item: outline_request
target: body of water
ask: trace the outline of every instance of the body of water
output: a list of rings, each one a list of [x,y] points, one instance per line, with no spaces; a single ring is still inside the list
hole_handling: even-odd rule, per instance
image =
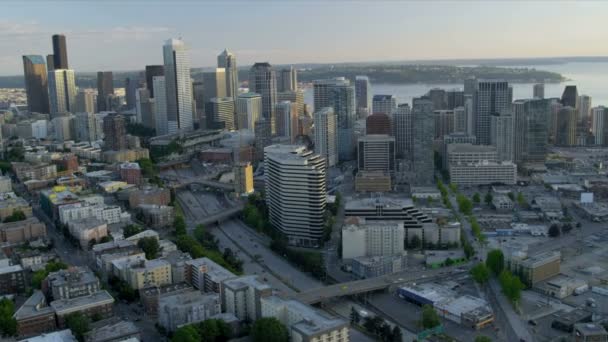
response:
[[[555,64],[545,65],[535,65],[534,69],[556,72],[561,74],[569,80],[561,83],[551,83],[545,84],[545,98],[560,97],[566,85],[576,85],[580,95],[586,95],[591,96],[593,106],[603,105],[608,107],[608,62],[589,62],[583,63],[578,62],[574,63]],[[397,99],[397,103],[412,103],[412,98],[421,96],[428,92],[431,88],[456,89],[463,89],[463,84],[374,84],[372,80],[372,93],[394,95]],[[514,100],[521,99],[531,98],[533,90],[533,83],[512,83]],[[312,88],[306,88],[304,97],[307,104],[313,105],[313,95]],[[509,67],[519,68],[523,66],[504,66]]]

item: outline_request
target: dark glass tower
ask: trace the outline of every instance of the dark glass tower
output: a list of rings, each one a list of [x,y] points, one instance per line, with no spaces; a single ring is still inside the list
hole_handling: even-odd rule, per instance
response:
[[[28,108],[30,112],[49,113],[49,99],[48,92],[47,73],[45,60],[42,56],[36,55],[28,55],[23,56],[24,74],[27,98]]]
[[[145,69],[146,85],[149,92],[151,98],[154,98],[153,82],[153,77],[156,76],[164,76],[164,65],[147,65]]]
[[[113,78],[113,74],[110,70],[109,72],[97,72],[97,87],[98,91],[97,102],[98,112],[110,110],[110,106],[108,106],[108,96],[114,94]]]
[[[67,54],[66,39],[65,35],[60,34],[52,35],[53,51],[54,65],[54,69],[68,69],[68,59]]]

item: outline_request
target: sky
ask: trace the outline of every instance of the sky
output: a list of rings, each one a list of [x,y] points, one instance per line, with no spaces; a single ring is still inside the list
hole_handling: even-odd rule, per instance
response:
[[[51,35],[57,33],[66,34],[70,67],[80,73],[104,70],[142,70],[145,65],[162,64],[162,44],[167,39],[180,36],[189,47],[192,67],[215,66],[217,54],[226,48],[235,53],[240,67],[259,61],[266,61],[276,64],[315,62],[339,62],[471,58],[504,58],[570,56],[608,56],[608,26],[604,23],[608,14],[608,2],[558,1],[554,2],[492,1],[461,2],[457,1],[317,1],[206,1],[116,0],[48,1],[31,0],[18,2],[3,1],[0,7],[0,75],[20,75],[23,71],[21,56],[27,54],[52,54]]]

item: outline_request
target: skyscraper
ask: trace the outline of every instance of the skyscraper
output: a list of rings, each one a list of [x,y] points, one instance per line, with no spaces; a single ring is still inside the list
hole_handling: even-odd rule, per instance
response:
[[[453,109],[454,115],[454,132],[466,133],[467,131],[467,118],[465,108],[464,106],[460,106]]]
[[[369,115],[366,119],[366,134],[371,135],[377,134],[381,134],[392,135],[392,125],[391,118],[387,114],[381,113],[374,113],[376,114]]]
[[[576,144],[577,113],[576,109],[572,107],[568,106],[563,106],[557,114],[556,123],[556,133],[555,144],[559,146],[575,146]]]
[[[474,98],[475,133],[478,144],[487,145],[491,143],[490,130],[490,118],[492,114],[500,113],[505,110],[509,110],[512,102],[512,89],[506,81],[496,80],[479,80],[475,91]]]
[[[54,70],[54,56],[53,54],[49,54],[46,56],[47,72],[50,71]]]
[[[264,148],[266,183],[266,201],[268,208],[270,222],[274,228],[286,235],[289,244],[307,247],[314,247],[318,246],[323,235],[324,217],[326,206],[326,164],[324,158],[307,150],[304,146],[290,145],[273,145]]]
[[[237,67],[236,56],[232,53],[225,49],[218,57],[217,64],[218,68],[225,68],[225,85],[226,89],[225,94],[226,97],[231,97],[236,100],[238,93],[239,84],[238,77],[238,71]]]
[[[450,134],[454,132],[454,110],[436,110],[433,112],[435,125],[434,134],[434,139],[442,139],[446,135]]]
[[[591,126],[591,118],[592,98],[587,95],[580,95],[579,100],[579,123],[580,127],[579,128],[581,133],[586,133],[590,130]]]
[[[122,115],[113,113],[106,116],[103,120],[104,144],[105,149],[108,150],[117,151],[127,149],[126,128],[125,119]]]
[[[98,139],[97,134],[97,128],[95,114],[87,112],[80,112],[75,115],[74,121],[76,140],[79,141],[94,141]]]
[[[277,92],[289,92],[297,90],[297,70],[292,66],[288,67],[290,68],[281,69],[278,76],[277,83]]]
[[[93,89],[79,89],[79,90],[76,96],[76,103],[74,112],[79,113],[85,112],[88,113],[95,113],[95,104],[96,106],[95,99],[96,95]]]
[[[496,147],[499,161],[513,161],[514,139],[514,133],[513,129],[514,123],[513,117],[510,111],[504,111],[499,114],[495,113],[491,115],[490,121],[491,130],[490,134],[491,140],[491,144]]]
[[[304,99],[304,92],[302,89],[298,89],[294,91],[278,92],[277,95],[277,102],[284,101],[289,101],[295,104],[298,116],[305,115],[304,106],[305,108]]]
[[[370,80],[367,76],[355,76],[356,109],[359,118],[364,118],[371,114],[372,100],[372,92]]]
[[[338,138],[339,140],[338,147],[339,160],[352,160],[354,156],[354,124],[356,119],[355,98],[355,90],[348,80],[343,77],[324,80],[313,80],[314,106],[315,110],[327,107],[332,107],[337,118]]]
[[[373,95],[373,101],[372,105],[373,109],[373,114],[382,113],[387,115],[391,118],[393,110],[397,108],[395,96],[391,95]]]
[[[434,110],[442,110],[446,108],[447,106],[447,95],[445,90],[444,89],[436,88],[432,88],[434,89],[430,89],[426,96],[433,102],[433,106]]]
[[[271,134],[275,134],[276,130],[275,123],[275,106],[277,102],[277,84],[275,71],[270,64],[266,62],[255,63],[250,70],[249,77],[249,85],[250,91],[260,94],[262,98],[262,116],[269,121],[271,129]]]
[[[594,136],[595,140],[595,145],[604,146],[607,142],[608,124],[607,120],[608,112],[608,108],[601,106],[591,108],[592,118],[592,132]]]
[[[143,86],[142,82],[138,78],[128,77],[125,80],[125,87],[126,109],[134,109],[136,106],[136,93],[139,88]]]
[[[39,55],[28,55],[23,56],[24,76],[28,107],[29,112],[49,113],[49,105],[48,86],[46,64],[44,58]]]
[[[150,93],[150,97],[152,98],[156,97],[153,95],[155,95],[153,87],[153,77],[156,76],[164,76],[164,65],[147,65],[145,68],[146,81],[146,85]]]
[[[396,157],[400,159],[411,159],[412,137],[412,118],[411,109],[408,104],[400,104],[394,112],[392,125],[393,133],[395,139]]]
[[[260,95],[256,93],[244,93],[239,95],[236,102],[237,106],[236,112],[237,114],[237,123],[238,129],[248,129],[253,131],[255,128],[255,123],[260,119],[262,110],[262,99]]]
[[[271,126],[270,121],[264,118],[265,117],[260,117],[255,123],[254,129],[255,133],[255,137],[256,157],[257,160],[264,160],[264,149],[271,144],[272,140]]]
[[[461,90],[453,89],[455,90],[450,90],[446,92],[446,109],[451,110],[453,110],[458,107],[464,106],[464,92]]]
[[[207,113],[207,127],[211,129],[219,129],[234,130],[235,128],[234,111],[234,100],[230,97],[220,97],[218,98],[211,98],[207,105],[210,109]]]
[[[76,90],[74,72],[73,70],[56,69],[48,73],[49,99],[50,99],[50,112],[52,118],[60,114],[71,112],[75,109]]]
[[[315,124],[314,128],[315,136],[315,153],[327,159],[327,166],[331,167],[336,165],[338,160],[338,149],[337,120],[334,111],[332,107],[324,107],[314,112],[314,120]]]
[[[544,99],[544,84],[542,83],[538,83],[540,84],[534,84],[533,87],[533,98]]]
[[[155,99],[151,98],[149,90],[146,88],[137,89],[136,96],[136,111],[137,121],[143,125],[148,128],[156,129],[155,114]]]
[[[513,103],[514,123],[514,160],[518,163],[522,162],[531,163],[544,162],[546,156],[549,134],[550,100],[535,98],[534,99],[518,100]]]
[[[414,172],[414,184],[421,185],[425,185],[432,184],[434,176],[433,136],[435,127],[433,113],[433,102],[427,99],[419,98],[413,98],[412,114],[413,130],[412,158],[411,165]]]
[[[394,175],[395,169],[395,140],[393,137],[386,135],[366,135],[359,138],[357,142],[357,163],[359,171],[376,171],[381,172],[387,175]]]
[[[53,52],[54,65],[54,69],[68,69],[68,59],[67,52],[66,39],[65,35],[61,34],[56,34],[52,36]]]
[[[281,101],[277,103],[276,108],[277,122],[276,126],[277,132],[277,136],[289,138],[290,142],[294,141],[297,134],[298,126],[298,117],[297,112],[296,105],[288,101]]]
[[[188,131],[193,129],[193,117],[192,112],[193,108],[192,83],[190,73],[190,59],[188,55],[186,46],[183,41],[176,39],[166,40],[163,50],[165,85],[168,131],[168,133],[175,133],[179,131]]]
[[[202,73],[203,90],[202,91],[202,101],[205,107],[201,108],[197,107],[198,120],[203,120],[202,112],[203,108],[207,119],[207,123],[211,122],[208,117],[212,115],[212,111],[211,98],[223,98],[227,97],[227,78],[226,69],[222,68],[216,68],[212,71]]]
[[[167,118],[166,83],[165,76],[153,76],[153,86],[156,97],[154,98],[155,102],[155,119],[156,135],[164,135],[169,134]]]
[[[569,85],[565,87],[562,95],[561,100],[562,105],[571,107],[575,109],[579,108],[579,97],[577,89],[577,87],[573,85]]]
[[[109,104],[109,99],[110,95],[114,95],[113,74],[111,71],[101,71],[97,73],[97,88],[98,92],[97,101],[97,108],[99,112],[112,110]]]

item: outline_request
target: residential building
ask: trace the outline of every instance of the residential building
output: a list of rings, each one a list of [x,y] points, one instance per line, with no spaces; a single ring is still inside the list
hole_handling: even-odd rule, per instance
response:
[[[395,143],[396,157],[400,159],[412,159],[413,132],[412,117],[411,109],[408,104],[399,104],[393,114],[392,125],[392,134],[395,138]]]
[[[30,112],[45,113],[49,113],[49,104],[48,85],[46,63],[43,57],[39,55],[25,55],[23,58],[24,75],[28,109]]]
[[[97,108],[99,112],[112,110],[111,104],[109,98],[114,95],[113,74],[111,71],[101,71],[97,73],[97,89],[98,93],[97,98]]]
[[[66,39],[65,35],[61,34],[56,34],[52,36],[53,54],[53,69],[68,69],[68,61],[67,52]]]
[[[298,90],[297,71],[293,66],[288,67],[290,68],[285,68],[280,70],[277,79],[277,92],[290,92]]]
[[[279,101],[276,105],[275,109],[276,115],[276,135],[279,137],[287,138],[289,142],[293,142],[298,132],[298,119],[297,110],[295,105],[289,101]]]
[[[514,161],[514,122],[512,114],[509,112],[504,111],[498,114],[496,113],[490,115],[490,144],[496,147],[498,158],[501,161]]]
[[[239,83],[236,56],[231,52],[224,48],[224,51],[218,55],[217,60],[217,64],[218,68],[225,68],[225,73],[226,97],[230,97],[236,99],[238,95]]]
[[[412,133],[413,142],[412,147],[412,158],[411,163],[414,174],[414,183],[418,185],[425,185],[432,184],[434,180],[434,167],[433,144],[434,121],[433,114],[433,102],[422,98],[413,98],[412,119],[413,126]]]
[[[35,179],[38,180],[43,180],[55,178],[57,175],[57,169],[56,165],[52,164],[43,163],[35,164],[20,162],[12,162],[12,168],[16,175],[17,179],[22,182]]]
[[[242,321],[254,321],[261,318],[261,298],[272,295],[272,288],[267,284],[261,281],[254,275],[250,275],[226,280],[222,284],[222,305],[223,311],[232,314]]]
[[[126,124],[124,116],[117,114],[109,114],[104,118],[103,122],[104,142],[104,146],[106,150],[114,151],[118,151],[127,149],[126,128]]]
[[[123,320],[118,317],[114,317],[91,323],[90,330],[85,335],[85,341],[90,342],[117,342],[121,341],[126,342],[136,342],[141,340],[141,336],[140,329],[132,322]]]
[[[0,295],[16,294],[24,292],[26,289],[26,282],[24,269],[19,265],[8,266],[0,267]]]
[[[0,176],[0,193],[12,192],[12,182],[10,176]]]
[[[558,275],[560,271],[561,255],[560,251],[548,251],[521,259],[516,257],[506,260],[507,267],[514,273],[519,275],[523,283],[531,287],[542,281]]]
[[[0,242],[5,242],[11,244],[18,244],[38,239],[47,237],[46,225],[42,223],[35,217],[31,217],[24,219],[26,220],[0,224]]]
[[[308,150],[304,146],[290,145],[274,145],[264,148],[266,171],[266,192],[270,223],[277,229],[286,235],[290,244],[305,246],[318,246],[318,240],[323,236],[323,219],[326,203],[326,163],[323,157]]]
[[[266,119],[270,124],[270,132],[273,136],[276,132],[275,119],[276,121],[275,112],[275,106],[277,102],[277,87],[276,72],[269,63],[264,62],[262,63],[255,63],[251,68],[249,74],[249,85],[250,91],[260,94],[262,101],[262,117]]]
[[[87,266],[81,267],[73,266],[68,269],[51,272],[44,281],[43,288],[46,288],[48,292],[54,300],[67,299],[90,295],[96,292],[100,291],[100,284],[99,280],[93,272]]]
[[[136,185],[141,183],[142,179],[142,172],[140,167],[138,163],[127,162],[125,163],[121,163],[119,166],[120,179],[124,181],[129,184],[134,184]]]
[[[315,153],[326,159],[327,167],[332,167],[336,165],[338,161],[338,137],[336,133],[337,118],[332,107],[325,107],[316,111],[314,115],[315,128]]]
[[[130,264],[126,270],[126,280],[132,288],[137,290],[151,286],[161,286],[173,283],[172,282],[171,264],[168,261],[160,259],[155,259],[153,260],[140,260]]]
[[[183,41],[176,39],[171,39],[166,41],[163,47],[166,106],[167,133],[175,133],[179,131],[189,131],[193,129],[193,106],[192,85],[190,73],[190,59],[188,55],[186,46]]]
[[[573,332],[573,342],[604,342],[608,341],[608,333],[602,325],[595,323],[578,323],[574,325]]]
[[[156,229],[161,228],[168,227],[172,225],[175,217],[174,207],[170,206],[163,205],[145,204],[141,204],[135,208],[142,214],[142,221],[148,226]]]
[[[17,323],[17,335],[22,338],[25,337],[34,336],[54,331],[56,327],[55,313],[52,307],[49,306],[44,295],[41,291],[36,289],[33,293],[15,313],[13,317]]]
[[[67,316],[77,311],[90,318],[106,318],[112,316],[114,299],[107,291],[101,290],[90,295],[67,299],[56,300],[50,303],[50,305],[55,312],[57,319],[57,325],[60,329],[66,327],[66,320]]]
[[[366,135],[358,139],[358,149],[357,153],[358,159],[358,169],[361,171],[380,171],[392,175],[395,170],[395,138],[385,135]]]
[[[342,259],[349,259],[363,257],[401,255],[405,253],[404,246],[405,235],[403,223],[392,221],[381,221],[365,222],[365,220],[360,220],[358,224],[346,223],[342,230]]]
[[[396,99],[393,95],[374,95],[372,102],[372,108],[373,114],[379,113],[387,115],[391,117],[394,110],[397,106]]]
[[[356,108],[359,118],[364,118],[371,114],[372,102],[372,91],[370,82],[369,77],[365,76],[355,76],[355,86]]]
[[[22,198],[15,195],[15,194],[11,192],[9,193],[4,193],[0,194],[0,220],[4,221],[8,217],[12,215],[16,211],[20,211],[24,213],[26,217],[32,217],[32,209],[30,205],[27,201]]]
[[[512,102],[512,90],[507,81],[497,80],[478,80],[476,86],[474,96],[475,134],[477,138],[477,143],[483,145],[489,145],[491,142],[491,135],[490,120],[492,114],[500,113],[505,110],[509,110]]]
[[[407,255],[402,255],[381,256],[365,257],[358,257],[351,260],[352,273],[359,278],[362,279],[372,278],[394,273],[404,270],[407,265]]]
[[[482,161],[475,163],[468,164],[450,165],[449,171],[451,182],[452,182],[461,186],[469,186],[488,185],[497,183],[499,184],[512,185],[516,184],[517,178],[517,165],[512,162],[494,162]]]
[[[237,163],[233,168],[234,176],[235,194],[242,196],[246,196],[254,192],[253,175],[253,168],[251,163]]]
[[[238,129],[245,129],[254,130],[255,124],[261,116],[262,110],[262,98],[260,94],[248,92],[248,93],[239,94],[236,100],[236,104],[237,126]]]
[[[82,142],[86,141],[89,142],[96,141],[98,138],[96,121],[96,117],[93,113],[85,112],[80,112],[75,114],[74,122],[75,136],[75,140]]]
[[[192,260],[186,261],[186,273],[185,271],[186,282],[196,289],[197,289],[203,292],[213,292],[222,294],[222,289],[221,284],[228,279],[235,278],[236,276],[210,259],[206,258],[199,258]]]
[[[165,188],[151,187],[145,187],[145,188],[134,191],[129,194],[129,207],[134,208],[141,204],[168,205],[171,199],[170,190]]]
[[[207,128],[214,129],[219,129],[232,130],[236,129],[234,113],[235,113],[234,106],[234,100],[230,97],[215,97],[210,99],[207,103],[206,120],[207,118]]]
[[[107,224],[99,219],[90,217],[82,219],[71,221],[69,225],[69,229],[71,234],[75,239],[79,241],[80,247],[84,250],[88,249],[92,240],[98,241],[102,238],[108,235],[108,231]]]
[[[76,91],[74,72],[73,70],[65,69],[56,69],[48,72],[48,81],[50,105],[50,113],[52,118],[59,115],[71,112],[75,109]]]
[[[158,319],[159,325],[170,331],[174,331],[181,326],[201,322],[221,313],[221,302],[218,294],[204,294],[199,291],[190,291],[188,292],[178,293],[161,297],[159,300]]]
[[[184,282],[178,282],[169,285],[154,287],[148,287],[140,290],[140,299],[142,304],[144,308],[145,313],[151,317],[157,318],[158,312],[159,302],[161,297],[173,295],[173,294],[189,292],[193,289],[191,286]]]

